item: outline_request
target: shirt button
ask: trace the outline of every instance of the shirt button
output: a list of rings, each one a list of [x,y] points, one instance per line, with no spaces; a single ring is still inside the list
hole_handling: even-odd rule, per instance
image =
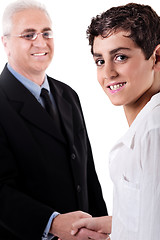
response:
[[[71,158],[74,160],[76,157],[77,156],[73,153],[71,154]]]
[[[77,185],[77,191],[78,193],[81,192],[81,186],[79,185]]]

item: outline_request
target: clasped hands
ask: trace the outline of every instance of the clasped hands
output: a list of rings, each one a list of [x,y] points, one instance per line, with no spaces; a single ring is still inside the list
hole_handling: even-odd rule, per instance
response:
[[[97,217],[95,218],[88,214],[81,211],[78,211],[74,212],[63,214],[58,215],[53,221],[50,231],[52,234],[62,240],[86,240],[90,239],[97,240],[103,240],[110,239],[109,235],[111,232],[111,226],[112,218],[111,216]]]

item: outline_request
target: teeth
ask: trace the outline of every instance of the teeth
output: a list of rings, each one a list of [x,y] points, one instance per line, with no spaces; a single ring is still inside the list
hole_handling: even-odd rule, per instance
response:
[[[36,54],[32,54],[35,56],[43,56],[47,53],[34,53]]]
[[[123,86],[124,85],[126,84],[124,83],[120,83],[122,84],[118,84],[110,86],[109,86],[111,90],[116,90]]]

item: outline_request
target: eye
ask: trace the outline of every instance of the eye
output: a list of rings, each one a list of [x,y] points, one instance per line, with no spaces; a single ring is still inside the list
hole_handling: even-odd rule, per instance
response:
[[[21,37],[27,40],[33,40],[35,36],[35,35],[34,31],[33,33],[30,33],[22,34]]]
[[[122,62],[128,59],[128,57],[126,55],[122,54],[120,55],[116,55],[115,57],[115,61]]]
[[[53,32],[51,31],[47,31],[43,32],[43,37],[49,39],[49,38],[53,38]]]
[[[95,62],[97,66],[101,66],[106,62],[102,59],[97,59]]]

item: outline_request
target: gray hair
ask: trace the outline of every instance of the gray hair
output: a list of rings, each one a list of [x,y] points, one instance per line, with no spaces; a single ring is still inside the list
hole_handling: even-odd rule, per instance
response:
[[[52,22],[48,12],[43,4],[34,0],[18,0],[8,5],[5,10],[3,15],[2,22],[3,36],[6,36],[10,34],[12,27],[12,19],[14,14],[21,11],[29,9],[37,9],[43,11],[48,17],[51,22]]]

